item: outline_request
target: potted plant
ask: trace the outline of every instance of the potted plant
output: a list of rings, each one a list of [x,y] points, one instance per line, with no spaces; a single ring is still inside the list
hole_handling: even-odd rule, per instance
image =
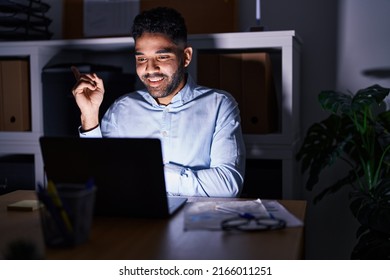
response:
[[[390,90],[376,84],[367,88],[359,90],[356,94],[344,93],[336,91],[322,91],[319,95],[319,102],[322,108],[330,114],[323,120],[312,125],[308,130],[296,158],[301,164],[302,173],[308,172],[306,187],[311,192],[319,181],[320,175],[325,169],[331,168],[336,161],[341,161],[345,163],[348,169],[345,174],[335,180],[332,184],[321,191],[314,199],[314,204],[328,195],[346,187],[350,189],[350,208],[360,225],[357,234],[358,241],[351,255],[352,259],[385,259],[390,258],[390,111],[383,109],[383,102]]]

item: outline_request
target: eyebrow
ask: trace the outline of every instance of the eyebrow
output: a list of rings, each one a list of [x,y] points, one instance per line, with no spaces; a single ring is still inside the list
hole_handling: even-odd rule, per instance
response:
[[[163,48],[165,49],[161,49],[155,52],[155,54],[160,54],[171,53],[175,53],[173,49],[174,48]],[[144,53],[137,51],[135,51],[135,55],[137,56],[138,55],[144,55]]]

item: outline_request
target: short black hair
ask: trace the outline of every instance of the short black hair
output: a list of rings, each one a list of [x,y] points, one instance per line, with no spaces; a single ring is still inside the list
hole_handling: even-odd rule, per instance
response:
[[[182,16],[179,12],[172,8],[164,7],[158,7],[148,10],[144,11],[135,17],[133,24],[132,31],[132,35],[135,41],[144,33],[161,33],[166,35],[176,44],[182,43],[187,44],[187,30],[184,18]]]

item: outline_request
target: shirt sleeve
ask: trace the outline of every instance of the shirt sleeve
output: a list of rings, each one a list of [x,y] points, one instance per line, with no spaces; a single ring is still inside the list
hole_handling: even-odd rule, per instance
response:
[[[102,138],[102,134],[101,131],[100,126],[98,126],[95,128],[91,130],[85,131],[82,130],[80,125],[79,129],[78,127],[79,135],[82,138]]]
[[[241,129],[238,105],[232,100],[229,99],[221,108],[216,121],[216,128],[215,133],[211,136],[213,137],[210,157],[211,163],[209,168],[199,169],[189,168],[175,164],[170,163],[165,165],[165,173],[167,189],[168,193],[172,195],[200,196],[217,197],[236,197],[240,195],[243,186],[245,169],[245,148]]]

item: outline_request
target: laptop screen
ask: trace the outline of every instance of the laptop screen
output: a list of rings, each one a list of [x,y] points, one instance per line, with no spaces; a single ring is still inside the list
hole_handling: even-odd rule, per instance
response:
[[[161,217],[168,216],[167,200],[160,140],[147,138],[89,138],[67,137],[41,137],[40,141],[45,170],[47,178],[58,184],[75,183],[82,184],[92,179],[97,187],[95,207],[95,213],[102,215],[153,217]]]

